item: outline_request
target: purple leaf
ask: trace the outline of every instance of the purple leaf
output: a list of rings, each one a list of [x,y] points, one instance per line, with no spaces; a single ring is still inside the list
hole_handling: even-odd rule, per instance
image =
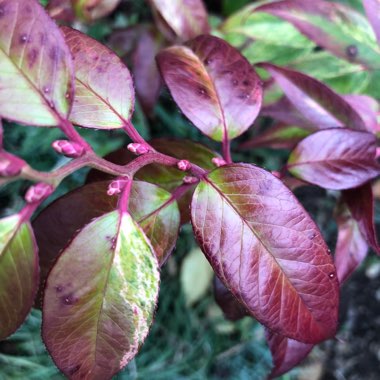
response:
[[[205,34],[209,33],[210,29],[207,12],[202,0],[149,0],[157,26],[167,39],[175,41],[173,40],[179,39],[183,41],[193,38],[201,34]]]
[[[157,61],[164,80],[169,88],[174,99],[185,115],[205,134],[215,140],[232,139],[240,135],[249,128],[256,118],[260,110],[262,99],[262,86],[259,77],[246,59],[234,48],[224,41],[214,36],[204,35],[187,42],[185,46],[173,46],[162,51],[157,57]]]
[[[73,65],[69,50],[59,29],[36,0],[0,0],[0,117],[31,125],[42,126],[57,126],[66,118],[70,110],[74,91],[73,76]]]
[[[71,0],[74,9],[77,16],[83,20],[90,22],[106,16],[114,11],[119,4],[121,0]]]
[[[361,63],[366,67],[377,69],[380,67],[379,56],[380,52],[369,24],[364,16],[358,12],[344,5],[321,0],[316,1],[294,0],[286,0],[268,3],[256,8],[256,12],[266,12],[290,22],[304,34],[318,45],[338,56],[354,63]]]
[[[75,63],[75,80],[76,88],[73,106],[70,115],[70,120],[75,124],[88,128],[107,129],[122,128],[130,118],[132,114],[134,106],[134,92],[132,80],[129,70],[119,58],[109,49],[95,40],[76,30],[66,27],[62,27],[66,42],[69,47]]]
[[[359,187],[344,191],[342,194],[343,201],[347,204],[353,218],[358,224],[360,232],[367,242],[377,254],[380,254],[380,248],[378,244],[374,222],[374,202],[371,184],[367,183]]]
[[[70,379],[110,379],[133,359],[148,334],[157,301],[160,275],[157,260],[150,244],[143,232],[128,213],[113,211],[94,220],[82,229],[63,251],[48,276],[44,295],[42,333],[44,342],[58,368]]]
[[[338,127],[346,127],[354,129],[365,130],[365,124],[361,117],[349,103],[323,83],[305,74],[295,71],[279,67],[268,63],[259,64],[268,71],[275,79],[285,93],[288,99],[299,112],[319,129]]]
[[[335,335],[337,323],[339,292],[334,264],[327,247],[318,228],[288,188],[278,179],[263,169],[247,164],[231,164],[217,169],[208,174],[198,186],[194,194],[191,208],[194,233],[199,244],[217,275],[225,285],[251,314],[268,328],[282,335],[307,343],[317,343]]]
[[[250,314],[248,312],[242,305],[228,289],[218,277],[214,276],[213,286],[214,288],[214,296],[216,302],[222,310],[226,319],[233,321],[237,321]]]
[[[30,224],[22,222],[20,215],[14,215],[0,220],[0,341],[6,338],[10,335],[23,323],[33,304],[38,287],[39,276],[38,255],[38,250]]]
[[[296,366],[303,360],[308,356],[314,346],[315,345],[302,343],[277,334],[270,331],[266,329],[266,338],[272,355],[274,367],[268,378],[274,378],[279,376],[289,371]]]
[[[302,140],[296,147],[291,154],[288,161],[288,169],[292,174],[298,178],[313,184],[329,189],[340,190],[347,189],[359,186],[377,176],[380,168],[375,159],[376,149],[376,139],[374,135],[367,132],[357,131],[340,128],[335,128],[316,132]]]
[[[376,36],[379,46],[380,44],[380,4],[379,0],[363,0],[363,3],[366,14],[368,19],[371,24]]]
[[[336,218],[338,229],[338,234],[334,259],[338,277],[340,284],[346,281],[366,257],[368,250],[368,245],[360,231],[358,223],[352,216],[348,210],[344,205],[340,205]]]

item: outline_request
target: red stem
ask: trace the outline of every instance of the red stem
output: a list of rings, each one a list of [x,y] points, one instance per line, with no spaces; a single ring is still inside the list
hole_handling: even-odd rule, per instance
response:
[[[62,131],[69,139],[70,140],[77,143],[83,147],[85,151],[89,152],[93,151],[91,147],[87,142],[86,140],[81,137],[74,127],[69,121],[65,119],[61,119],[60,122],[59,127]]]
[[[222,147],[222,153],[223,157],[227,164],[229,164],[233,162],[231,157],[230,146],[230,140],[229,140],[227,135],[226,134],[223,138]]]
[[[127,180],[125,185],[119,197],[118,206],[119,209],[121,214],[129,212],[128,211],[129,197],[130,195],[132,184],[133,181],[130,179],[128,180]]]
[[[144,144],[150,146],[143,138],[138,132],[129,119],[125,124],[124,123],[123,129],[131,139],[133,142],[138,143]],[[153,147],[152,150],[154,150]]]

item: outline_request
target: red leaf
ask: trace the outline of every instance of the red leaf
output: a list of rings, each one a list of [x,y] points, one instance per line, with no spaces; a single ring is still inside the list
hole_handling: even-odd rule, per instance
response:
[[[363,3],[367,17],[371,24],[376,36],[379,46],[380,44],[380,4],[379,0],[363,0]]]
[[[351,62],[364,64],[367,67],[379,69],[379,50],[366,18],[358,12],[344,5],[321,0],[310,1],[300,0],[284,0],[269,3],[256,8],[256,12],[266,12],[283,19],[293,24],[302,33],[312,40],[318,45]]]
[[[197,241],[219,277],[226,286],[253,316],[270,329],[285,336],[307,343],[317,343],[335,335],[336,330],[339,292],[334,264],[320,232],[315,224],[288,188],[278,179],[263,169],[247,164],[232,164],[217,169],[208,174],[198,186],[194,194],[192,204],[192,224]]]
[[[347,280],[355,270],[362,262],[365,258],[368,250],[368,246],[363,236],[360,231],[358,223],[352,216],[346,207],[345,208],[342,204],[336,217],[338,228],[338,234],[334,259],[340,284]]]
[[[298,111],[319,129],[338,127],[348,127],[353,129],[366,130],[365,124],[361,117],[349,103],[343,98],[321,82],[305,74],[295,71],[279,67],[268,63],[259,65],[270,73],[282,88],[289,100]]]
[[[75,96],[70,118],[73,123],[84,127],[102,129],[106,129],[119,128],[123,127],[130,118],[132,114],[134,105],[134,92],[132,80],[128,69],[120,59],[109,49],[95,40],[76,30],[66,27],[62,27],[65,36],[66,42],[69,47],[75,63],[75,79],[76,87]]]
[[[201,34],[206,34],[210,31],[210,27],[208,23],[208,17],[207,12],[202,0],[149,0],[157,26],[164,35],[170,40],[174,40],[178,39],[185,41]]]
[[[378,254],[380,254],[380,248],[378,244],[374,222],[374,203],[372,190],[370,182],[357,188],[344,191],[342,195],[343,200],[347,205],[354,219],[358,224],[360,232],[367,242],[374,250]]]
[[[288,168],[291,173],[298,178],[308,182],[328,189],[341,190],[356,187],[370,180],[379,174],[379,166],[375,160],[376,148],[376,139],[374,135],[367,132],[357,131],[340,128],[335,128],[316,132],[302,140],[293,151],[290,156],[288,163]]]
[[[174,46],[164,50],[157,56],[158,64],[164,80],[169,88],[174,99],[185,115],[205,134],[215,140],[221,141],[225,138],[232,139],[240,135],[249,128],[256,118],[260,110],[262,99],[262,88],[260,80],[256,73],[247,60],[234,48],[224,41],[216,37],[204,35],[186,43],[186,46]]]
[[[268,378],[274,378],[279,376],[289,371],[296,366],[303,360],[304,360],[311,351],[314,346],[315,345],[302,343],[285,337],[266,330],[266,338],[272,355],[274,367]]]

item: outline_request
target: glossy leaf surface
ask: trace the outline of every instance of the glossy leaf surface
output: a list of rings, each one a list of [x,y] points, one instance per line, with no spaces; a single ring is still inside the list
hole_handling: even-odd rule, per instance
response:
[[[75,78],[76,90],[72,110],[70,114],[70,119],[73,123],[84,127],[102,129],[108,129],[121,128],[130,118],[133,111],[134,103],[134,92],[132,80],[129,70],[119,58],[110,50],[95,40],[76,30],[66,27],[62,27],[65,36],[66,42],[69,47],[74,60],[75,68]]]
[[[29,223],[21,223],[19,215],[15,215],[0,220],[0,341],[6,338],[12,333],[23,323],[33,304],[35,295],[38,287],[39,273],[37,250],[32,230]]]
[[[158,264],[151,247],[142,231],[128,213],[120,215],[117,210],[94,220],[80,231],[74,239],[65,249],[50,273],[46,284],[43,309],[43,339],[57,366],[71,379],[93,378],[109,379],[133,359],[149,330],[157,300],[159,285],[159,275]]]
[[[198,186],[194,194],[192,204],[192,224],[197,241],[219,277],[226,286],[252,315],[270,329],[288,337],[307,343],[316,343],[335,335],[337,321],[338,283],[333,262],[319,230],[288,188],[278,179],[265,170],[246,164],[233,164],[219,168],[208,174]]]
[[[352,216],[345,206],[341,205],[336,218],[338,229],[338,234],[334,257],[338,278],[341,284],[346,281],[363,261],[367,255],[368,249],[368,245],[361,232],[357,221]]]
[[[27,124],[42,126],[53,126],[58,125],[61,118],[66,118],[70,108],[73,92],[73,69],[70,54],[59,29],[36,0],[0,0],[0,116],[4,118]]]
[[[190,41],[184,46],[174,46],[166,49],[157,56],[158,64],[163,77],[175,101],[187,117],[206,135],[217,141],[221,141],[225,138],[232,139],[243,133],[255,120],[261,107],[262,95],[262,86],[259,78],[247,60],[234,48],[224,41],[216,37],[204,35]]]
[[[376,253],[380,254],[380,248],[378,244],[374,222],[374,202],[371,184],[369,183],[353,189],[347,190],[342,193],[342,199],[347,205],[353,218],[358,224],[360,232],[367,242],[373,249]]]
[[[262,64],[262,66],[273,76],[295,108],[319,129],[345,126],[354,129],[366,130],[365,124],[361,117],[349,103],[321,82],[302,73],[269,64]]]
[[[365,17],[356,11],[341,4],[333,3],[321,0],[315,1],[293,0],[285,0],[262,5],[256,9],[257,11],[266,12],[279,17],[291,23],[318,45],[345,59],[355,63],[359,63],[371,68],[380,68],[379,58],[380,51],[370,26]]]
[[[78,17],[86,21],[93,21],[106,16],[114,11],[115,8],[117,7],[121,0],[71,0],[76,14]]]
[[[149,0],[156,20],[157,25],[161,31],[167,38],[172,40],[178,38],[184,41],[188,40],[202,34],[207,34],[210,29],[208,22],[208,15],[202,0]]]
[[[338,128],[319,131],[307,137],[298,144],[291,154],[288,161],[288,170],[295,176],[310,183],[329,189],[340,190],[356,187],[366,182],[375,177],[379,174],[379,167],[375,160],[376,142],[375,136],[370,133]]]
[[[315,345],[310,344],[306,344],[274,333],[266,330],[266,337],[272,356],[274,366],[270,375],[269,378],[274,378],[279,376],[287,372],[293,368],[301,362],[310,352]]]
[[[42,287],[48,274],[59,254],[69,242],[78,230],[95,218],[112,211],[117,207],[117,197],[111,197],[106,194],[109,182],[94,182],[71,192],[55,201],[40,213],[33,223],[36,237],[40,250],[41,282]],[[170,254],[173,249],[177,239],[179,227],[179,212],[176,202],[171,200],[170,194],[154,185],[149,183],[134,181],[131,189],[129,209],[134,219],[138,221],[152,245],[159,262],[162,265]]]

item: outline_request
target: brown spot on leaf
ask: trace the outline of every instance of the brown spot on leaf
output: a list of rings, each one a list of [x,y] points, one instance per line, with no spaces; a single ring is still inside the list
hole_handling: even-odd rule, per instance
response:
[[[358,53],[358,49],[357,46],[353,45],[348,45],[346,49],[346,53],[349,58],[353,58],[357,57]]]
[[[249,86],[250,85],[250,81],[249,80],[245,80],[242,82],[244,86]]]
[[[65,305],[71,305],[75,304],[78,300],[73,294],[69,294],[61,297],[62,303]]]
[[[63,291],[63,286],[59,285],[54,287],[56,288],[55,289],[57,293],[59,293]]]
[[[19,38],[19,42],[22,44],[24,44],[30,42],[30,37],[26,34],[21,34]]]

